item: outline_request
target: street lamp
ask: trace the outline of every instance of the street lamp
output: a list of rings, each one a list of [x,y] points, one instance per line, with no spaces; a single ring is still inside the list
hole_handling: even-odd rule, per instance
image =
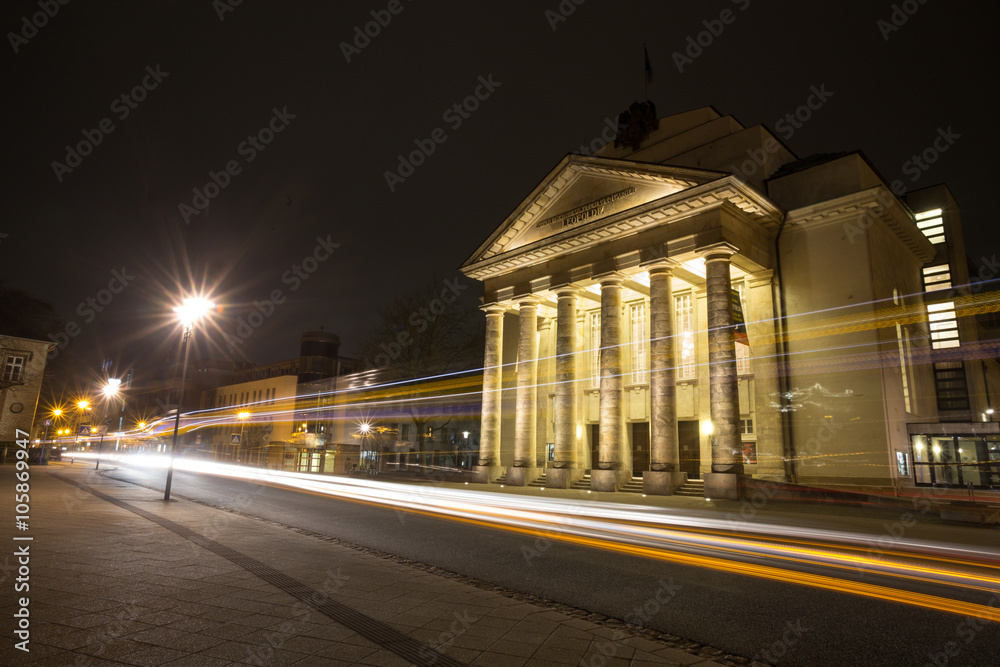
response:
[[[190,340],[194,326],[215,306],[205,298],[187,298],[181,305],[173,309],[183,327],[183,333],[184,357],[178,402],[175,417],[175,423],[171,448],[170,459],[164,493],[164,500],[169,500],[172,480],[174,457],[176,453],[180,416],[183,401],[190,346]]]
[[[237,453],[243,448],[243,440],[245,424],[246,420],[249,418],[251,413],[248,411],[239,411],[237,417],[241,423],[240,440],[236,447],[233,458],[236,459],[236,463],[239,465],[240,461]]]
[[[104,417],[99,427],[100,437],[95,467],[95,471],[99,469],[101,453],[102,453],[103,440],[107,432],[108,420],[108,405],[113,398],[117,395],[122,380],[115,378],[109,378],[106,385],[101,389],[105,397],[105,404]]]

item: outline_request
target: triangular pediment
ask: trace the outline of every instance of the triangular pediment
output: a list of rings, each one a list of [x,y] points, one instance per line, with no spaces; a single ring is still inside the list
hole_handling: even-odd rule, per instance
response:
[[[718,179],[726,175],[716,172],[579,155],[569,155],[563,159],[465,263],[466,267],[562,234],[571,229],[595,223],[600,220]]]

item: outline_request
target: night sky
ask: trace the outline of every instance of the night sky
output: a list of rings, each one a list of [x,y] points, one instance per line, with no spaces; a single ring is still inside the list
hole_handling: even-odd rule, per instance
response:
[[[459,2],[399,1],[278,3],[253,0],[109,2],[6,1],[0,21],[5,33],[5,189],[0,204],[0,279],[51,302],[81,332],[68,343],[97,366],[107,354],[130,358],[177,347],[163,323],[179,291],[205,285],[224,307],[216,322],[231,330],[277,290],[284,299],[244,343],[248,357],[261,364],[295,356],[299,334],[322,326],[342,337],[342,353],[352,354],[375,319],[375,306],[423,283],[457,278],[460,265],[564,155],[590,145],[618,113],[643,95],[643,44],[647,45],[655,79],[649,93],[661,116],[710,105],[748,126],[763,122],[799,156],[862,149],[886,180],[903,179],[910,190],[946,182],[960,203],[972,260],[993,254],[999,236],[989,201],[994,195],[996,5],[982,2],[766,2],[755,0],[696,2]],[[957,138],[926,170],[907,163],[948,129]],[[830,95],[798,129],[780,120],[805,103],[815,88]],[[439,138],[420,166],[387,184],[386,172],[400,173],[399,157],[426,145]],[[453,108],[478,91],[473,110]],[[42,28],[25,28],[23,18],[35,15]],[[477,297],[481,285],[458,278]],[[103,296],[100,313],[86,303]],[[66,156],[82,142],[85,156]]]

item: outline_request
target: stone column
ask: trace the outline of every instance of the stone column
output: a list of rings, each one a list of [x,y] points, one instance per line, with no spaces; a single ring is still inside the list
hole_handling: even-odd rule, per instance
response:
[[[739,405],[732,312],[731,257],[735,252],[735,247],[722,243],[699,251],[706,261],[706,285],[711,417],[713,429],[712,438],[712,475],[705,478],[705,497],[720,498],[739,498],[739,475],[743,472],[742,455],[739,444]]]
[[[556,355],[555,418],[554,457],[553,466],[547,473],[547,484],[553,488],[568,488],[583,476],[584,469],[580,464],[579,455],[577,405],[578,401],[577,372],[577,356],[579,345],[577,314],[578,290],[569,287],[557,290]]]
[[[537,467],[544,469],[548,461],[548,447],[552,416],[549,413],[549,396],[553,392],[552,377],[552,366],[550,338],[552,319],[544,317],[538,317],[537,326],[538,336],[536,384],[536,414],[537,418],[536,433],[536,463]]]
[[[671,494],[686,481],[686,474],[679,472],[679,458],[677,433],[675,381],[674,305],[672,291],[672,264],[661,263],[649,267],[650,308],[650,375],[651,471],[643,471],[643,485],[645,493],[663,495]]]
[[[527,485],[538,476],[536,447],[537,419],[536,413],[537,397],[537,298],[525,298],[519,302],[519,322],[518,355],[516,375],[515,424],[514,458],[512,467],[508,472],[508,481],[511,485],[522,486]]]
[[[751,369],[754,375],[753,381],[755,409],[753,413],[755,432],[757,436],[757,450],[758,462],[756,478],[774,481],[789,481],[785,467],[785,457],[781,412],[764,408],[781,390],[778,373],[769,371],[779,357],[775,321],[773,270],[766,270],[749,275],[748,284],[749,290],[746,316],[751,355]]]
[[[626,470],[623,410],[621,327],[622,321],[621,289],[621,277],[614,275],[604,277],[600,280],[601,290],[600,411],[600,433],[599,460],[592,468],[592,489],[599,491],[615,491],[631,478],[631,469]]]
[[[501,427],[502,350],[504,307],[496,303],[483,307],[486,313],[486,327],[483,380],[481,427],[479,461],[477,468],[477,481],[490,482],[504,473],[500,467]]]

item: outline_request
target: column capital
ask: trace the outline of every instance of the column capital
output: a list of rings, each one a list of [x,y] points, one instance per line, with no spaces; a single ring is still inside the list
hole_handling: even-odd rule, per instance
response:
[[[579,297],[582,288],[570,283],[566,283],[550,287],[551,291],[556,294],[557,297]]]
[[[554,319],[550,317],[538,316],[537,321],[537,329],[540,330],[549,329]]]
[[[540,297],[533,295],[523,295],[515,298],[519,308],[536,307],[540,304],[542,300]]]
[[[738,252],[737,247],[725,242],[722,242],[696,249],[697,254],[707,262],[722,260],[729,261],[732,256]]]
[[[663,258],[659,258],[639,266],[642,268],[646,268],[650,276],[655,275],[672,275],[674,269],[680,265],[678,261]]]
[[[480,306],[480,309],[484,311],[488,315],[501,315],[505,313],[508,307],[498,303],[492,303],[490,304],[485,304]]]
[[[592,276],[592,279],[603,287],[606,285],[616,285],[620,286],[625,281],[626,277],[622,274],[616,271],[614,272],[609,272]]]

